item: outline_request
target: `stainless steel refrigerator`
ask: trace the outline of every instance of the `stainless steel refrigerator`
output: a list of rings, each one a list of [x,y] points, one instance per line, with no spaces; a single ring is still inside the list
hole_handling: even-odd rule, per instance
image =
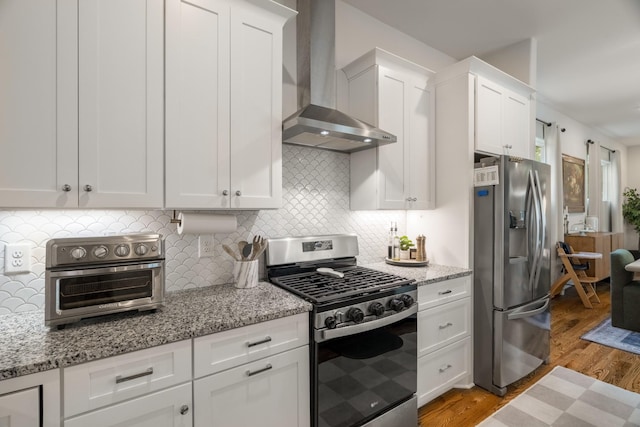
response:
[[[501,396],[506,393],[506,386],[527,375],[543,363],[548,363],[550,344],[550,314],[549,307],[551,242],[547,221],[549,214],[550,167],[546,164],[519,158],[503,156],[498,158],[482,159],[475,169],[476,181],[474,193],[474,381],[476,385]]]

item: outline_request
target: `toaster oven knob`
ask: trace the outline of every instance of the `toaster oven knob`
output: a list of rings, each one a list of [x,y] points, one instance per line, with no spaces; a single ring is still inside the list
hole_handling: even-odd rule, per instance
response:
[[[130,251],[130,249],[128,245],[124,244],[117,245],[114,251],[117,256],[121,257],[125,257],[129,255]]]
[[[330,316],[325,319],[325,325],[328,329],[332,329],[336,328],[337,324],[337,320],[334,316]]]
[[[408,308],[412,306],[414,303],[414,298],[409,295],[405,294],[404,294],[400,296],[401,301],[404,303],[404,307]]]
[[[70,254],[73,259],[78,260],[83,259],[86,255],[86,250],[82,247],[76,247],[71,250]]]
[[[370,313],[376,316],[380,316],[384,314],[385,310],[384,305],[379,302],[375,302],[370,305],[368,309]]]
[[[136,247],[134,251],[135,251],[136,255],[141,256],[143,256],[147,254],[149,250],[148,246],[147,246],[144,244],[140,244],[137,246]]]
[[[92,252],[95,257],[98,258],[102,258],[106,257],[108,253],[108,249],[106,246],[102,245],[99,246],[94,248]]]
[[[399,312],[405,307],[404,303],[401,299],[397,298],[393,298],[389,303],[389,308],[392,310]]]
[[[347,319],[352,321],[355,323],[359,323],[363,321],[364,319],[364,314],[361,309],[355,307],[351,307],[347,312]]]

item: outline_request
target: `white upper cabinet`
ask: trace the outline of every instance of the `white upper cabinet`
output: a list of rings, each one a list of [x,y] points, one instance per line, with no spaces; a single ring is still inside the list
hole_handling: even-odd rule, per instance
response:
[[[12,42],[0,44],[0,54],[4,60],[0,64],[0,139],[3,145],[3,154],[0,158],[0,207],[85,207],[90,208],[163,207],[163,36],[164,8],[162,2],[155,0],[84,0],[80,2],[63,2],[6,0],[0,15],[0,39]]]
[[[529,97],[515,92],[488,79],[477,75],[476,82],[476,137],[475,150],[495,154],[509,154],[530,159],[532,144],[530,101]]]
[[[380,49],[377,48],[343,68],[348,80],[349,114],[395,135],[398,142],[351,154],[351,210],[396,209],[430,209],[435,207],[434,175],[435,169],[433,129],[434,98],[428,82],[433,72]]]
[[[277,208],[281,205],[282,189],[282,26],[295,12],[270,0],[254,1],[200,0],[191,1],[169,0],[167,4],[166,159],[166,208],[222,209],[226,208],[241,209]]]

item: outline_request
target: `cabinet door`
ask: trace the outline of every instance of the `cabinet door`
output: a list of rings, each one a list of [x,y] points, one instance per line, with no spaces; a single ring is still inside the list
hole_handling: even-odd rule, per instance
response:
[[[38,427],[41,425],[40,420],[40,396],[38,387],[34,387],[29,389],[7,394],[0,396],[0,426],[5,427]]]
[[[79,184],[80,188],[79,206],[110,208],[133,207],[162,207],[163,203],[164,45],[164,4],[157,0],[82,0],[78,4]]]
[[[231,207],[244,209],[277,208],[281,206],[282,184],[282,28],[285,21],[248,4],[232,8],[231,17],[231,144],[230,148],[231,158],[230,164],[231,178]]]
[[[191,383],[186,384],[151,394],[73,418],[64,421],[64,427],[118,427],[122,426],[133,427],[189,427],[193,425],[192,416],[192,396]]]
[[[496,154],[507,154],[505,146],[508,142],[503,141],[503,134],[502,130],[504,117],[503,112],[503,100],[504,88],[482,77],[478,76],[476,79],[476,140],[475,150]]]
[[[71,2],[4,0],[1,5],[0,22],[0,96],[0,140],[3,148],[0,157],[0,207],[68,207],[77,205],[77,47],[77,22],[75,5]],[[65,192],[61,189],[66,184],[71,191]]]
[[[417,80],[410,85],[408,94],[410,106],[408,110],[409,130],[409,149],[406,150],[404,163],[406,167],[405,176],[405,187],[409,189],[406,194],[408,201],[406,205],[407,209],[431,209],[435,207],[435,157],[434,140],[429,123],[433,123],[433,99],[431,91],[426,81]]]
[[[229,62],[230,12],[228,3],[220,0],[197,0],[193,1],[167,0],[166,48],[166,115],[166,208],[229,208],[230,176],[229,164],[230,130],[230,107]]]
[[[309,382],[308,345],[231,369],[194,381],[194,402],[195,406],[194,423],[195,427],[236,427],[259,426],[298,427],[308,426],[310,421],[309,402]]]
[[[530,101],[525,97],[506,89],[503,99],[504,118],[503,129],[503,140],[505,144],[511,145],[511,149],[508,150],[509,154],[525,158],[531,158],[530,147],[532,147],[531,139],[531,132]]]
[[[411,136],[408,126],[407,112],[409,108],[409,84],[405,76],[401,74],[380,66],[378,76],[378,126],[382,129],[393,134],[397,137],[397,142],[378,147],[378,209],[406,209],[405,174],[406,169],[405,162],[409,155],[408,141]]]

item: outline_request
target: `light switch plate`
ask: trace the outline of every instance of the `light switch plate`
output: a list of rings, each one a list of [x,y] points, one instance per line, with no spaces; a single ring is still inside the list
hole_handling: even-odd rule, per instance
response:
[[[26,273],[30,272],[31,249],[31,245],[27,243],[28,244],[9,244],[5,245],[5,274],[11,274]]]

